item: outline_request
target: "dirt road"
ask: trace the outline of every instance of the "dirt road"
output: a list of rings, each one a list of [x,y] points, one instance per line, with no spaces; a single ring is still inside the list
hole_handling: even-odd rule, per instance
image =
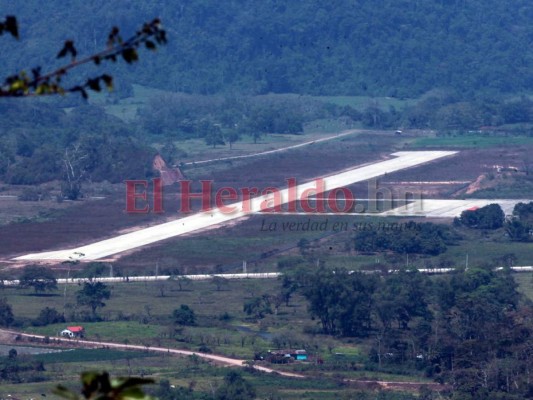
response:
[[[175,349],[169,348],[127,344],[123,344],[103,341],[79,340],[55,337],[52,340],[56,343],[63,343],[70,346],[88,348],[109,348],[127,350],[147,351],[165,354],[170,354],[184,356],[194,356],[225,365],[243,367],[246,360],[230,358],[220,355],[209,354],[185,350]],[[0,329],[0,337],[5,341],[10,335],[13,340],[18,336],[23,338],[43,341],[48,338],[43,335],[30,334],[14,331],[4,329]],[[298,378],[305,378],[304,375],[276,370],[261,366],[253,366],[257,370],[269,373],[277,373],[283,376]]]
[[[338,134],[331,136],[324,137],[319,139],[309,141],[294,145],[271,150],[251,154],[243,155],[226,157],[203,160],[183,163],[183,165],[199,165],[207,163],[232,160],[249,158],[265,156],[298,148],[326,141],[337,139],[344,136],[365,132],[362,130],[357,130],[355,129],[353,130],[344,131]]]
[[[230,366],[241,367],[245,366],[246,360],[231,358],[219,355],[201,353],[188,350],[173,349],[169,348],[126,344],[102,341],[76,340],[64,338],[48,338],[55,343],[60,343],[75,347],[90,348],[109,348],[127,350],[147,351],[165,354],[170,354],[180,356],[196,356],[220,364]],[[383,389],[396,390],[411,390],[426,387],[439,391],[444,390],[450,390],[450,386],[432,382],[411,382],[393,381],[361,380],[345,379],[346,382],[362,388],[370,388],[379,387]],[[30,334],[4,329],[0,329],[0,341],[12,343],[15,342],[17,337],[36,340],[45,341],[48,337],[42,335]],[[276,373],[284,377],[303,379],[313,379],[317,377],[283,371],[280,371],[275,369],[257,365],[252,365],[256,370],[268,373]]]

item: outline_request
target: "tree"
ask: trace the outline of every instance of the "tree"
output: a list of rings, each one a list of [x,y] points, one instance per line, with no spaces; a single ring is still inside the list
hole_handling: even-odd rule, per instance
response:
[[[421,317],[427,320],[431,320],[431,314],[428,308],[427,295],[430,282],[426,276],[416,271],[403,271],[403,270],[384,278],[381,286],[374,296],[375,308],[382,325],[386,328],[390,328],[392,320],[395,319],[401,329],[408,329],[409,322],[415,317]]]
[[[173,312],[173,316],[175,324],[191,326],[195,325],[196,319],[195,313],[193,309],[192,309],[187,305],[182,304],[179,309],[175,309]]]
[[[376,286],[376,278],[361,273],[349,272],[343,269],[339,269],[332,271],[321,268],[308,276],[303,293],[308,302],[308,310],[312,317],[319,319],[324,333],[334,335],[340,334],[346,336],[365,336],[371,328],[372,322],[371,314],[373,305],[373,296]]]
[[[33,287],[36,293],[41,292],[51,291],[57,289],[57,281],[52,271],[48,268],[36,265],[29,265],[25,266],[19,279],[19,287],[26,288]]]
[[[234,129],[233,128],[230,132],[225,135],[225,137],[228,142],[230,146],[230,149],[232,149],[233,144],[241,139],[241,137],[238,131]]]
[[[160,400],[193,400],[197,398],[193,390],[194,385],[192,385],[193,381],[189,384],[189,387],[186,387],[171,385],[169,381],[165,379],[161,379],[157,388],[153,393],[156,398]]]
[[[100,282],[85,282],[83,288],[77,292],[77,301],[78,305],[87,306],[91,309],[94,320],[97,318],[96,312],[98,308],[105,307],[106,304],[102,301],[109,299],[111,294],[110,290],[108,289],[106,285]]]
[[[243,311],[248,315],[253,316],[258,319],[264,318],[266,314],[272,314],[271,304],[271,300],[269,296],[265,294],[259,297],[256,297],[245,302],[243,307]]]
[[[83,149],[80,143],[76,143],[66,148],[63,156],[64,172],[64,179],[61,190],[62,192],[62,196],[70,200],[77,200],[81,194],[82,183],[87,172],[87,162],[89,155]]]
[[[36,67],[31,70],[31,79],[25,71],[6,78],[3,85],[0,89],[0,97],[20,97],[61,94],[79,92],[86,100],[88,89],[100,93],[102,83],[111,91],[113,87],[113,78],[108,73],[87,79],[85,83],[67,87],[62,87],[62,80],[69,70],[85,64],[92,63],[99,65],[104,61],[116,62],[118,57],[122,57],[128,64],[138,61],[138,48],[143,45],[150,50],[155,50],[157,46],[167,43],[166,33],[161,27],[161,22],[157,18],[148,23],[145,23],[141,29],[137,31],[135,35],[126,40],[123,40],[117,27],[113,27],[108,36],[107,48],[97,53],[81,59],[77,59],[78,52],[72,40],[67,40],[55,58],[71,57],[70,63],[62,66],[49,73],[41,74],[41,67]],[[6,31],[18,39],[18,26],[16,17],[9,15],[1,25],[0,32]]]
[[[92,280],[98,277],[103,276],[108,269],[104,263],[100,262],[91,262],[85,266],[81,271],[75,273],[74,277],[79,278],[89,278],[87,279]]]
[[[9,327],[14,321],[14,316],[13,314],[11,305],[8,303],[6,298],[2,298],[1,300],[0,298],[0,326],[5,327]]]
[[[238,135],[241,136],[247,135],[252,137],[255,145],[259,139],[263,136],[263,132],[258,128],[254,122],[253,123],[249,117],[248,119],[244,119],[243,121],[238,124],[237,131]]]
[[[51,324],[60,323],[64,323],[65,321],[64,315],[58,312],[55,308],[46,307],[41,310],[39,316],[31,323],[35,326],[45,326]]]
[[[202,135],[207,145],[211,145],[214,149],[218,145],[225,145],[224,137],[221,129],[220,126],[216,125],[210,125]]]
[[[300,286],[299,278],[297,274],[284,273],[281,277],[282,283],[280,291],[280,294],[284,301],[286,306],[288,307],[292,296],[297,290]]]
[[[519,220],[514,219],[507,222],[505,226],[506,231],[509,236],[513,241],[526,242],[533,240],[533,236],[532,233],[533,229]]]
[[[228,284],[228,280],[222,276],[214,275],[212,278],[212,282],[216,287],[216,289],[217,291],[221,291],[223,286],[227,286]]]
[[[248,400],[256,398],[256,394],[254,389],[252,385],[244,379],[240,373],[236,371],[229,371],[224,378],[223,385],[218,388],[215,394],[215,400]]]
[[[184,286],[190,285],[193,281],[191,279],[183,275],[179,274],[179,270],[177,274],[172,274],[169,278],[170,281],[173,281],[177,283],[179,291],[182,291]]]
[[[461,213],[460,222],[465,226],[476,229],[497,229],[503,226],[505,219],[505,215],[499,204],[490,204],[475,210],[466,210]]]

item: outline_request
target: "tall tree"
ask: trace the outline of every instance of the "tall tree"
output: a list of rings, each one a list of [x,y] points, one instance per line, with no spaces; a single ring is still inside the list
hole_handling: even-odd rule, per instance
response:
[[[215,400],[250,400],[256,398],[256,394],[252,385],[242,377],[240,373],[236,371],[229,371],[224,378],[223,384],[218,388],[215,394]]]
[[[106,304],[103,300],[109,299],[111,295],[111,292],[106,285],[100,282],[85,282],[83,288],[77,292],[77,304],[83,306],[87,306],[91,309],[94,320],[97,318],[97,309],[105,307]]]
[[[14,317],[11,305],[8,303],[6,298],[2,298],[1,300],[0,298],[0,326],[5,327],[9,327],[14,321]]]
[[[55,277],[53,272],[49,269],[45,267],[37,265],[28,265],[23,268],[21,276],[19,278],[19,287],[24,288],[33,288],[36,293],[50,291],[57,289],[57,281]]]

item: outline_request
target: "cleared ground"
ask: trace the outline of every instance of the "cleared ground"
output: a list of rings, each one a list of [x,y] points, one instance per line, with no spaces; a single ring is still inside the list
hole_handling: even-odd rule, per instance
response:
[[[15,260],[69,260],[73,259],[94,260],[103,258],[177,236],[201,230],[241,218],[251,213],[261,211],[268,207],[272,198],[272,194],[265,194],[251,199],[248,211],[241,202],[230,204],[226,207],[234,207],[236,211],[229,213],[223,212],[218,208],[140,230],[76,248],[56,251],[23,255]],[[456,154],[454,151],[422,151],[418,152],[398,152],[391,154],[395,158],[361,167],[353,168],[324,178],[324,188],[316,190],[317,186],[316,180],[299,185],[295,189],[297,199],[301,199],[330,190],[343,187],[407,168],[420,165],[434,160]],[[279,192],[279,200],[275,200],[281,205],[290,201],[289,189],[284,189]]]

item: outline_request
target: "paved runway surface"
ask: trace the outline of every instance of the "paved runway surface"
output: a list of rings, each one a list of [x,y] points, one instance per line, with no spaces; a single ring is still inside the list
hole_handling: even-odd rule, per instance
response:
[[[227,205],[228,207],[235,206],[235,211],[231,213],[225,213],[216,208],[206,212],[201,212],[169,222],[142,229],[76,248],[40,253],[29,254],[15,258],[15,260],[70,260],[74,259],[95,260],[103,258],[177,236],[219,225],[265,209],[265,205],[272,199],[271,193],[251,198],[249,210],[244,210],[241,202]],[[393,153],[391,159],[351,169],[332,175],[323,178],[325,191],[348,186],[354,183],[363,181],[407,168],[417,166],[441,158],[454,155],[455,151],[414,151]],[[317,187],[315,180],[296,186],[296,197],[301,200],[308,190]],[[289,190],[288,188],[279,191],[280,203],[285,205],[289,200]],[[320,194],[315,192],[308,193],[309,196]]]
[[[490,199],[492,200],[482,199],[454,200],[424,199],[419,201],[415,201],[407,205],[400,207],[378,214],[380,216],[420,216],[438,218],[450,218],[459,217],[464,210],[479,208],[492,204],[499,204],[506,215],[511,215],[516,204],[520,202],[529,202],[529,200],[510,200]]]

